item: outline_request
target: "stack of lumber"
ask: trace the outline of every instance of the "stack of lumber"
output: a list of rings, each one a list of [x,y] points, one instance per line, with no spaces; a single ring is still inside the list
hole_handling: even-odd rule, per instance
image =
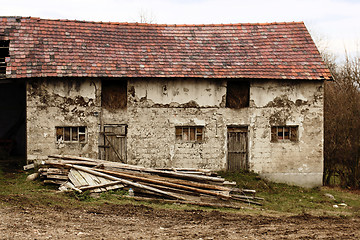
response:
[[[64,167],[54,167],[51,166],[47,167],[42,167],[38,169],[39,175],[40,173],[40,178],[43,179],[44,183],[61,184],[67,181],[68,179],[69,169]]]
[[[251,204],[262,205],[255,201],[263,199],[255,197],[255,190],[248,190],[235,188],[236,183],[226,181],[210,170],[200,169],[170,168],[156,169],[139,166],[88,158],[72,156],[58,155],[51,155],[48,160],[43,161],[39,171],[41,176],[45,182],[59,184],[60,191],[74,190],[79,192],[88,191],[97,193],[110,190],[119,189],[129,190],[131,187],[136,197],[167,199],[179,201],[198,202],[214,199],[224,201],[241,201]]]

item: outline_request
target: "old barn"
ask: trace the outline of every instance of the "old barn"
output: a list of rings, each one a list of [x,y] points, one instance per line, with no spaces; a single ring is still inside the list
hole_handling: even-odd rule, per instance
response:
[[[310,187],[321,185],[323,172],[323,111],[324,81],[332,78],[303,22],[253,24],[195,25],[174,25],[123,23],[111,23],[44,19],[24,17],[1,17],[0,25],[0,145],[3,152],[25,156],[28,162],[46,159],[49,154],[69,154],[154,167],[206,168],[217,170],[252,170],[271,180]]]

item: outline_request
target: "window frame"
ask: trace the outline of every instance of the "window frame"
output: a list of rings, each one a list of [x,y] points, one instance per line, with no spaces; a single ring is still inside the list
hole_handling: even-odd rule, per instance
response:
[[[205,136],[205,127],[203,126],[175,126],[175,141],[179,143],[184,143],[188,142],[193,143],[200,143],[204,142]]]
[[[0,40],[0,79],[5,78],[6,74],[7,64],[9,62],[10,58],[9,52],[10,40]]]
[[[299,140],[299,134],[298,125],[279,125],[277,126],[271,126],[271,142],[298,142]]]
[[[80,143],[82,144],[87,143],[88,139],[87,135],[88,135],[87,127],[85,126],[56,126],[55,129],[55,133],[56,143]],[[76,133],[76,134],[73,133],[77,132]]]

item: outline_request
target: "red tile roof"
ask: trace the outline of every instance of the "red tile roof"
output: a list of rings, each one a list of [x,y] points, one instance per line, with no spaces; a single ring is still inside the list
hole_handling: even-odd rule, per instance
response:
[[[10,60],[7,67],[6,76],[10,78],[49,77],[184,77],[231,78],[299,79],[307,79],[312,80],[331,79],[331,74],[323,62],[317,49],[303,22],[255,24],[188,25],[173,25],[126,23],[111,23],[59,20],[50,20],[25,17],[2,17],[0,21],[0,40],[10,40]]]

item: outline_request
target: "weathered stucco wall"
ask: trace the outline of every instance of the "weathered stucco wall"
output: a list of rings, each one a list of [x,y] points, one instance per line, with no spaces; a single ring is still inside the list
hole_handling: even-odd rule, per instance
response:
[[[128,133],[127,137],[128,147],[128,161],[129,163],[161,167],[189,167],[221,169],[225,167],[225,161],[224,136],[222,132],[223,124],[218,118],[217,113],[221,106],[224,106],[224,98],[226,94],[226,81],[216,81],[185,79],[178,81],[173,80],[163,81],[158,80],[154,81],[135,79],[129,82],[128,88],[130,92],[128,102]],[[205,126],[205,140],[199,143],[181,142],[175,142],[175,126]]]
[[[227,126],[248,126],[249,132],[249,168],[272,180],[306,186],[322,185],[323,156],[323,83],[319,81],[281,81],[268,81],[260,80],[251,82],[250,91],[250,108],[234,109],[225,108],[226,90],[226,81],[211,82],[211,80],[183,80],[178,82],[134,80],[129,82],[130,95],[128,105],[128,162],[136,164],[161,167],[165,166],[225,169],[227,162]],[[205,126],[205,140],[200,143],[180,143],[175,141],[175,126],[197,126]],[[295,142],[283,141],[275,143],[271,142],[271,126],[282,126],[295,124],[299,130],[299,140]],[[191,89],[191,96],[187,95],[188,91],[183,91],[184,87]]]
[[[265,83],[261,81],[254,81],[251,86],[251,110],[252,120],[250,124],[253,133],[250,133],[252,145],[250,149],[250,159],[251,169],[272,180],[282,182],[311,187],[322,184],[323,164],[323,82],[319,81],[287,82],[280,83],[275,81],[270,81]],[[296,142],[287,141],[271,142],[271,126],[277,126],[281,125],[298,125],[299,128],[298,133],[299,140]]]
[[[131,102],[134,106],[143,107],[199,107],[217,107],[224,106],[225,102],[224,98],[226,93],[226,82],[218,80],[219,81],[213,80],[211,81],[203,79],[185,79],[178,78],[174,79],[163,79],[159,80],[139,79],[130,80],[130,87],[132,95]],[[133,94],[135,90],[135,95]]]
[[[278,81],[254,80],[250,81],[250,106],[239,109],[226,108],[227,80],[189,79],[130,79],[127,83],[127,104],[125,108],[109,110],[101,107],[101,80],[67,80],[32,80],[27,84],[27,112],[28,161],[44,158],[49,154],[72,154],[91,157],[98,157],[99,125],[114,124],[127,124],[127,163],[155,167],[184,167],[207,168],[218,170],[227,168],[227,126],[248,126],[248,159],[250,169],[272,180],[311,187],[322,184],[323,160],[323,83],[319,81]],[[86,144],[74,143],[56,144],[55,126],[87,126],[88,138]],[[204,126],[204,140],[200,142],[176,142],[175,126]],[[271,142],[271,126],[284,126],[287,125],[298,125],[298,142],[287,141]]]
[[[71,154],[90,157],[97,157],[98,147],[98,132],[100,105],[100,99],[99,97],[101,84],[99,80],[61,79],[34,79],[27,82],[27,156],[29,161],[45,159],[50,154]],[[87,126],[87,141],[84,143],[57,143],[56,138],[56,126],[71,127]]]

